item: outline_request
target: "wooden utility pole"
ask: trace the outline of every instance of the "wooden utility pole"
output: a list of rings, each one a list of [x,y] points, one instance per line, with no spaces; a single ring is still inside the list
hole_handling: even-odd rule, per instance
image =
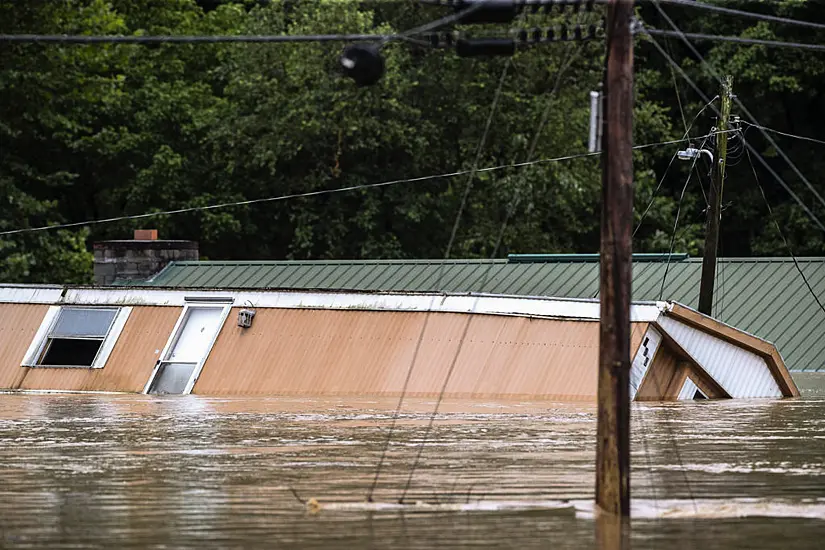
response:
[[[600,281],[600,319],[596,485],[596,503],[601,512],[625,517],[630,515],[629,402],[630,341],[630,321],[633,201],[632,130],[633,114],[633,47],[631,29],[634,0],[609,0],[607,11],[607,46],[604,91],[605,101],[603,143],[603,162]]]
[[[712,311],[719,233],[721,218],[721,209],[726,163],[729,120],[731,107],[733,78],[728,75],[722,85],[721,96],[721,115],[717,126],[716,145],[716,157],[713,163],[713,175],[709,195],[709,203],[707,217],[699,302],[699,311],[707,315],[712,315]]]

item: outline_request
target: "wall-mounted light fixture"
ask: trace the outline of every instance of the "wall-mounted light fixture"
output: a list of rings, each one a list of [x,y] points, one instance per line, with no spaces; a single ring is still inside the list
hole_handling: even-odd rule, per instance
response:
[[[255,310],[247,309],[242,309],[238,314],[238,318],[237,325],[242,328],[250,328],[252,324],[253,319],[255,315]]]

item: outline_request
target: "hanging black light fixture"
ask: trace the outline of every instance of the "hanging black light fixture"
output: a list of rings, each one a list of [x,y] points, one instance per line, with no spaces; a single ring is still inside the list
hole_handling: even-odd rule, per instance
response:
[[[358,86],[367,86],[375,84],[384,74],[385,66],[383,57],[381,56],[379,46],[372,44],[352,44],[345,47],[341,57],[340,61],[344,74],[353,79]]]

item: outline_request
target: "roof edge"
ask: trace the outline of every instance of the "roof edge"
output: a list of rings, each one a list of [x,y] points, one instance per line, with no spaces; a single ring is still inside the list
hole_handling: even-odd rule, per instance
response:
[[[237,307],[247,307],[287,309],[363,310],[368,311],[430,311],[450,313],[508,315],[579,320],[597,323],[600,318],[600,305],[599,301],[564,298],[512,296],[493,294],[476,294],[343,292],[272,291],[248,290],[193,290],[110,287],[106,288],[16,288],[0,288],[0,303],[64,305],[179,306],[198,300],[218,300]],[[660,316],[666,305],[662,302],[634,303],[631,309],[631,321],[636,322],[651,322]]]
[[[716,336],[732,344],[752,352],[765,359],[769,368],[785,397],[798,397],[800,393],[776,346],[770,342],[713,318],[677,302],[669,302],[665,313],[704,332],[711,332]]]

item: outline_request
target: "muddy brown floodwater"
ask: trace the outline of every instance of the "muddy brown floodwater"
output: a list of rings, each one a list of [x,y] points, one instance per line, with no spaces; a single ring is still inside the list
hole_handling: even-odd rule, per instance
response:
[[[597,548],[591,502],[593,496],[595,407],[544,403],[444,402],[427,440],[403,506],[397,506],[425,432],[433,400],[409,400],[396,428],[372,504],[365,503],[396,403],[394,399],[230,399],[128,395],[42,395],[0,394],[0,548],[469,548]],[[823,548],[825,537],[825,375],[798,376],[804,395],[801,399],[633,404],[633,514],[631,542],[634,549],[682,548],[708,550],[716,548]],[[312,514],[297,499],[317,498],[321,509]]]

